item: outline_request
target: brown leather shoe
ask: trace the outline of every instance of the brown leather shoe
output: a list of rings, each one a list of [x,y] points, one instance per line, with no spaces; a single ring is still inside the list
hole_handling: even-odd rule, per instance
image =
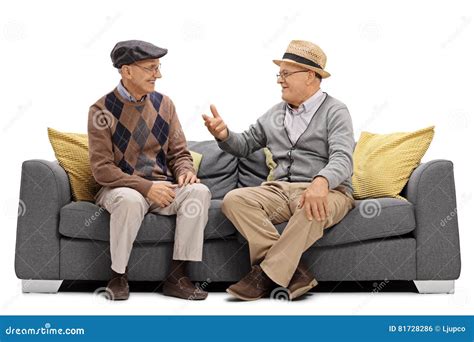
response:
[[[265,297],[269,295],[271,291],[276,285],[263,271],[259,265],[254,265],[249,273],[238,282],[230,286],[226,291],[230,294],[242,300],[248,301],[255,300]]]
[[[208,293],[199,287],[193,284],[188,277],[181,277],[176,283],[166,280],[163,286],[163,294],[167,296],[177,297],[178,298],[190,300],[202,300],[207,299]]]
[[[107,298],[111,300],[127,300],[129,297],[129,291],[128,278],[127,273],[121,274],[112,271],[113,275],[111,280],[107,284],[106,290],[108,294]]]
[[[292,300],[303,295],[317,285],[318,283],[314,277],[309,269],[300,261],[300,262],[288,286],[289,295],[289,299]]]

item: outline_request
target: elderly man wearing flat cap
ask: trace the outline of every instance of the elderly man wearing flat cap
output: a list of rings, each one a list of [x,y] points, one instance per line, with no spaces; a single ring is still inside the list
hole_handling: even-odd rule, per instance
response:
[[[261,148],[268,147],[277,166],[274,171],[274,181],[264,182],[261,186],[236,189],[226,195],[221,209],[248,242],[252,267],[250,273],[226,290],[241,300],[255,300],[269,295],[275,287],[287,287],[290,300],[299,297],[318,284],[308,266],[301,261],[302,254],[323,236],[324,230],[338,223],[355,206],[352,194],[351,178],[353,167],[352,156],[354,145],[353,129],[350,115],[346,106],[320,89],[321,80],[331,75],[325,70],[326,56],[319,46],[307,41],[291,41],[282,59],[273,61],[281,68],[276,81],[281,87],[283,101],[271,108],[243,133],[236,133],[229,130],[214,106],[211,107],[212,116],[203,115],[205,124],[212,135],[216,138],[221,149],[239,157],[244,157]],[[287,226],[280,235],[274,225],[288,221]]]
[[[210,203],[210,191],[196,176],[191,155],[173,104],[169,97],[154,91],[156,79],[161,78],[159,59],[166,55],[167,50],[142,41],[132,40],[117,43],[111,53],[112,64],[121,73],[121,80],[115,89],[98,100],[90,109],[88,121],[89,153],[92,172],[95,179],[102,187],[96,196],[96,203],[110,212],[110,245],[112,277],[107,286],[113,300],[129,299],[127,267],[134,242],[146,213],[151,212],[161,215],[177,215],[174,242],[174,249],[169,274],[163,286],[163,294],[185,299],[206,299],[207,293],[193,285],[186,275],[186,265],[188,261],[202,261],[203,234],[208,218],[208,210]],[[187,205],[195,207],[197,202],[200,206],[200,216],[186,214]]]

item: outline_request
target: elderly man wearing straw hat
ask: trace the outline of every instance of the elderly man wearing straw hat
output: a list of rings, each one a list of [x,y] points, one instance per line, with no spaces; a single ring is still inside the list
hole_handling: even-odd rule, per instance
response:
[[[229,130],[214,106],[211,107],[212,116],[203,115],[205,124],[212,135],[216,138],[221,149],[239,157],[246,157],[256,150],[266,147],[271,151],[276,166],[273,181],[265,182],[260,186],[236,189],[225,195],[222,210],[248,242],[252,267],[250,272],[237,283],[228,288],[227,292],[242,300],[255,300],[269,295],[275,287],[287,288],[290,300],[300,296],[318,284],[311,269],[301,261],[302,254],[323,236],[324,230],[338,223],[354,206],[351,181],[353,167],[352,156],[354,141],[351,117],[345,105],[320,89],[321,80],[331,75],[325,70],[326,56],[319,46],[307,41],[295,41],[290,43],[282,59],[273,61],[281,68],[276,80],[281,87],[283,101],[271,108],[243,133],[236,133]],[[274,225],[289,221],[281,235]]]

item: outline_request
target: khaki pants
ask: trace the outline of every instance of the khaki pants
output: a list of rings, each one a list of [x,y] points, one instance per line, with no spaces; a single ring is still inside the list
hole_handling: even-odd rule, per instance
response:
[[[331,190],[328,195],[328,204],[330,213],[326,220],[318,222],[315,217],[311,222],[306,217],[304,208],[297,208],[301,194],[311,183],[292,183],[280,181],[264,182],[261,186],[236,189],[228,193],[224,199],[222,209],[224,213],[244,237],[248,241],[251,265],[259,264],[267,275],[276,283],[283,287],[287,287],[295,271],[303,253],[323,236],[323,231],[339,222],[354,206],[354,200],[350,194],[346,194],[342,188]],[[274,225],[288,221],[286,228],[280,236]]]
[[[208,220],[208,210],[210,205],[211,193],[205,185],[196,183],[176,188],[176,197],[172,204],[162,209],[151,203],[136,190],[126,187],[113,188],[105,187],[100,190],[96,197],[96,203],[107,210],[110,214],[110,248],[113,270],[118,273],[124,273],[126,268],[133,245],[144,217],[148,211],[167,216],[177,214],[174,244],[173,260],[202,261],[204,230]]]

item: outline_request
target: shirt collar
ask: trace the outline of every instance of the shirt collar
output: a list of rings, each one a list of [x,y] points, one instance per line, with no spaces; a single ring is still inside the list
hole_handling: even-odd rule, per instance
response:
[[[294,115],[298,115],[303,113],[312,108],[317,104],[320,99],[324,94],[320,88],[319,90],[304,102],[297,108],[292,108],[288,103],[287,105],[287,109],[288,107],[290,113]]]
[[[125,87],[122,83],[122,81],[120,81],[117,87],[117,89],[120,95],[126,99],[131,102],[141,102],[145,100],[146,96],[145,94],[139,101],[129,93]]]

